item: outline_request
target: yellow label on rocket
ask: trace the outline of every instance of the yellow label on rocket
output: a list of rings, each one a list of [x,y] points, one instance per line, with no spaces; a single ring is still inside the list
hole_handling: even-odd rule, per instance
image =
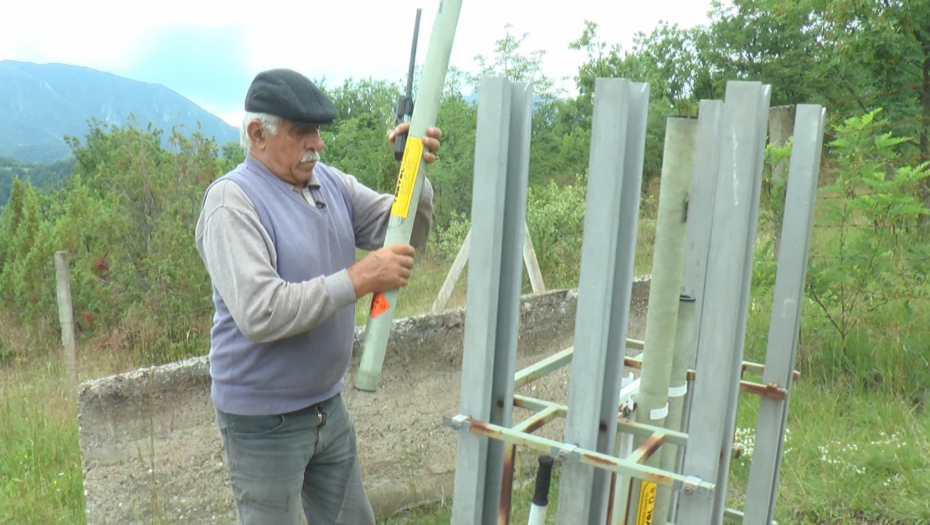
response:
[[[639,507],[636,521],[636,525],[650,525],[653,523],[654,511],[656,496],[657,486],[654,482],[643,481],[641,485],[641,492],[639,502]]]
[[[423,146],[422,139],[408,136],[401,164],[399,175],[395,192],[395,198],[391,212],[392,216],[407,218],[413,194],[415,182],[423,152]]]

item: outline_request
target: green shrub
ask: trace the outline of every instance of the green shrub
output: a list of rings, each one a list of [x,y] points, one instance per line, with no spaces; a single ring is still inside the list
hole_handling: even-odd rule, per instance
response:
[[[584,224],[585,200],[587,188],[587,180],[585,176],[579,176],[573,181],[566,184],[558,184],[553,181],[544,186],[530,187],[528,193],[527,222],[541,271],[545,277],[547,288],[571,288],[577,286],[579,273]]]
[[[910,139],[880,132],[887,124],[878,118],[879,109],[861,116],[849,118],[835,128],[836,138],[829,145],[831,183],[822,187],[816,204],[806,288],[807,302],[804,309],[803,336],[799,358],[809,373],[826,381],[849,380],[866,388],[891,387],[901,393],[907,393],[908,384],[927,380],[927,359],[921,357],[921,335],[909,331],[925,309],[916,306],[927,299],[930,251],[916,230],[920,217],[929,212],[919,197],[919,185],[930,174],[927,163],[915,166],[900,163],[897,147]],[[755,272],[758,286],[772,288],[777,265],[773,256],[771,240],[763,240],[757,247]],[[783,206],[780,188],[775,187],[770,197],[762,202],[770,209],[761,215],[772,229],[780,224],[779,216]],[[777,162],[781,155],[770,156],[770,162]],[[887,383],[888,378],[896,378],[893,385]]]

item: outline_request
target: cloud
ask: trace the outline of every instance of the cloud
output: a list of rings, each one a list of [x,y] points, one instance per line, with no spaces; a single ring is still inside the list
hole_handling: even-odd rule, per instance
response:
[[[165,0],[157,2],[128,2],[121,0],[88,0],[80,3],[67,0],[6,1],[3,10],[4,29],[0,34],[0,58],[39,62],[59,62],[95,68],[110,72],[130,66],[146,48],[153,36],[167,26],[187,24],[205,28],[227,25],[236,21],[247,21],[248,17],[228,4],[212,0],[202,1]]]
[[[244,110],[224,111],[220,108],[212,108],[208,106],[204,108],[204,109],[214,114],[225,122],[237,128],[241,126],[245,114]]]
[[[162,0],[158,2],[126,2],[122,0],[36,0],[5,2],[4,31],[0,32],[0,58],[39,62],[58,62],[79,65],[168,86],[215,114],[236,115],[251,80],[259,71],[274,67],[289,67],[334,86],[347,79],[370,77],[401,83],[405,82],[416,8],[422,8],[417,64],[424,65],[439,0],[267,0],[261,4],[231,3],[214,0]],[[544,50],[543,73],[555,79],[570,77],[563,87],[573,88],[571,78],[586,58],[583,52],[570,50],[567,45],[581,35],[586,19],[599,23],[601,40],[629,48],[637,31],[649,33],[662,19],[688,27],[705,22],[711,0],[655,0],[622,10],[616,3],[599,0],[574,0],[569,4],[554,0],[463,0],[449,64],[476,73],[475,55],[492,56],[496,41],[504,36],[504,26],[511,22],[513,35],[530,34],[520,51]]]
[[[223,108],[240,107],[252,76],[249,64],[249,48],[244,38],[245,30],[242,25],[231,25],[216,27],[193,27],[189,25],[175,25],[159,28],[153,32],[148,42],[140,48],[139,56],[125,67],[117,68],[114,73],[138,80],[161,84],[182,94],[202,106],[209,104]]]

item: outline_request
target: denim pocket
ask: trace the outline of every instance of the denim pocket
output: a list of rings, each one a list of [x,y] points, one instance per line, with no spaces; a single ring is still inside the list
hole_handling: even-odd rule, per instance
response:
[[[237,436],[257,436],[272,433],[282,428],[285,423],[285,419],[283,415],[264,415],[254,416],[222,414],[223,426],[230,433]]]

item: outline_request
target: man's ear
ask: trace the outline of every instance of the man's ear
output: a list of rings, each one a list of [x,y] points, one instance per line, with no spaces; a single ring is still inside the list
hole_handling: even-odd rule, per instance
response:
[[[255,147],[261,149],[265,149],[264,136],[261,124],[257,121],[252,120],[249,124],[247,128],[247,133]]]

